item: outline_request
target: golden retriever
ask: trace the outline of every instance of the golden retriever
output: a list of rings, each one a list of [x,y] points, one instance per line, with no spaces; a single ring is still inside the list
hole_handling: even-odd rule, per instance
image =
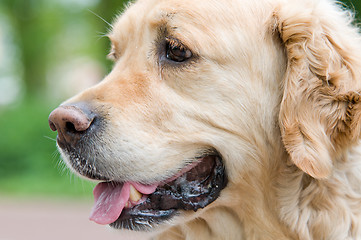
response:
[[[157,239],[229,239],[309,239],[322,240],[361,239],[361,153],[357,147],[360,138],[361,36],[356,28],[351,25],[353,15],[331,0],[140,0],[127,7],[126,12],[117,18],[109,35],[112,45],[109,57],[114,60],[114,68],[102,82],[70,99],[52,112],[49,118],[50,129],[58,131],[57,143],[64,160],[76,173],[99,182],[94,191],[95,202],[89,219],[99,223],[121,229],[124,234],[131,232],[151,236]]]

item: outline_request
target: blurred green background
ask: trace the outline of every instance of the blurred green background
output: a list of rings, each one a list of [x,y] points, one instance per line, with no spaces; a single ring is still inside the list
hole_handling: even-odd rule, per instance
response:
[[[47,118],[49,114],[59,103],[83,89],[97,83],[110,69],[111,63],[105,59],[109,48],[109,42],[105,35],[109,27],[105,21],[112,22],[114,16],[121,11],[126,1],[118,0],[0,0],[0,195],[43,196],[57,196],[61,195],[82,197],[91,195],[93,184],[86,181],[81,180],[69,171],[62,162],[56,148],[56,134],[49,130]],[[345,1],[349,8],[361,11],[361,1]]]
[[[110,69],[112,63],[105,59],[109,48],[109,40],[104,36],[109,30],[108,22],[112,22],[115,16],[122,11],[126,0],[0,0],[0,195],[21,196],[57,196],[61,195],[81,197],[91,195],[93,184],[82,180],[69,171],[62,162],[56,147],[56,133],[50,131],[47,118],[50,112],[64,100],[82,90],[96,83],[103,78]]]

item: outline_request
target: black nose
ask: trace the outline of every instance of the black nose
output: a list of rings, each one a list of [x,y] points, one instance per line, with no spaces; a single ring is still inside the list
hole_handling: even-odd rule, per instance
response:
[[[49,118],[49,124],[50,128],[54,131],[58,131],[58,143],[63,144],[70,144],[73,148],[91,126],[95,118],[95,114],[91,111],[87,105],[83,104],[77,104],[73,105],[68,105],[60,106],[50,113]]]

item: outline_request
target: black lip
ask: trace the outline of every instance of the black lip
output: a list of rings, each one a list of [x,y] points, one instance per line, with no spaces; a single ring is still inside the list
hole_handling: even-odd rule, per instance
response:
[[[156,225],[160,224],[170,219],[177,214],[177,209],[161,210],[146,210],[128,209],[124,209],[120,217],[114,222],[109,225],[116,229],[126,229],[136,231],[146,231],[152,229]]]
[[[109,226],[119,229],[122,228],[138,231],[147,231],[159,224],[175,216],[179,210],[191,210],[196,211],[207,206],[213,202],[219,197],[221,190],[225,188],[228,182],[223,163],[220,155],[212,155],[204,158],[203,162],[173,181],[157,188],[156,191],[148,196],[145,202],[124,210],[118,219]]]
[[[79,153],[78,154],[79,150],[78,151],[65,142],[61,141],[58,137],[57,139],[57,143],[58,145],[69,159],[69,161],[68,161],[73,169],[77,172],[83,176],[92,180],[109,181],[109,178],[105,176],[98,171],[96,169],[94,165],[89,161],[81,155]]]

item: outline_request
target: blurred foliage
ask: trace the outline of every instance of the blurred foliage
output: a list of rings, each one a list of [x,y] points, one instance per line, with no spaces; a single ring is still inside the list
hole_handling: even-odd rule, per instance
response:
[[[48,76],[52,74],[52,68],[63,62],[69,61],[75,55],[86,55],[92,57],[103,66],[106,72],[110,70],[111,62],[104,60],[110,45],[108,39],[101,37],[107,32],[109,27],[106,21],[111,23],[115,15],[121,11],[126,1],[120,0],[0,0],[0,17],[5,16],[12,29],[13,39],[16,46],[19,66],[14,66],[23,81],[24,95],[22,101],[18,101],[8,106],[0,106],[0,192],[12,194],[49,194],[60,195],[67,194],[81,196],[91,194],[92,184],[81,180],[69,172],[61,160],[55,144],[56,134],[50,131],[47,120],[49,114],[60,102],[51,98],[46,93]],[[361,1],[344,0],[349,8],[361,11]]]
[[[61,160],[55,146],[56,134],[50,131],[47,122],[47,117],[49,113],[54,106],[50,106],[44,102],[37,100],[31,100],[25,102],[14,108],[9,109],[1,114],[0,123],[1,128],[0,147],[0,189],[2,193],[21,194],[48,194],[59,195],[70,194],[80,196],[91,192],[92,184],[80,180],[69,171]]]
[[[76,47],[71,54],[82,52],[88,55],[92,55],[105,65],[104,56],[104,50],[109,48],[109,41],[100,37],[108,32],[108,25],[101,18],[105,19],[110,23],[112,19],[122,8],[125,1],[117,0],[103,0],[94,6],[93,10],[74,6],[74,4],[63,4],[70,1],[26,0],[1,0],[0,6],[7,15],[14,30],[16,45],[18,46],[21,58],[23,74],[23,78],[27,95],[32,96],[42,94],[44,90],[47,71],[52,65],[57,63],[53,58],[59,58],[64,53],[69,54],[69,49]],[[85,35],[79,38],[92,36],[87,42],[81,41],[77,42],[72,39],[67,37],[68,34],[76,35],[80,33]],[[56,43],[61,39],[62,43]]]
[[[91,57],[101,64],[107,70],[103,72],[109,71],[111,63],[105,59],[109,48],[109,40],[103,36],[110,30],[107,22],[112,22],[114,16],[120,12],[126,1],[118,0],[18,0],[0,0],[0,17],[5,16],[13,34],[11,38],[16,46],[17,53],[10,53],[19,56],[19,66],[15,66],[21,76],[25,91],[21,101],[17,101],[7,106],[0,106],[0,192],[9,194],[52,195],[73,195],[78,196],[91,195],[93,184],[78,178],[65,167],[56,148],[56,134],[49,129],[47,118],[49,114],[60,102],[52,99],[46,94],[47,78],[53,67],[62,62],[66,62],[75,55],[83,55]]]

